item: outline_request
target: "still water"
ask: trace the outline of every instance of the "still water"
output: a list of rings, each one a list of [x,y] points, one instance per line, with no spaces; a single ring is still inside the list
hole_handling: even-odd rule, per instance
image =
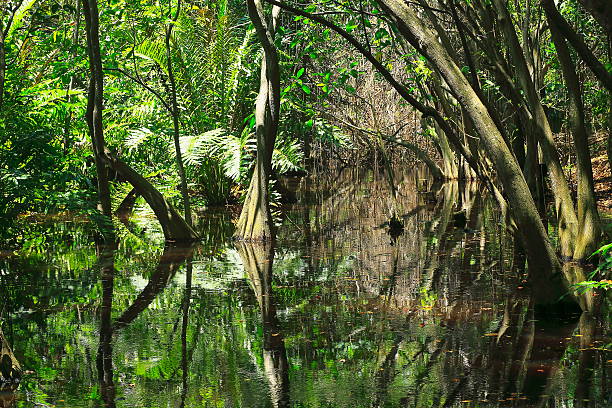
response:
[[[309,180],[294,181],[297,203],[283,208],[276,245],[256,246],[231,242],[231,215],[224,209],[202,212],[198,227],[204,242],[190,248],[164,247],[154,222],[143,209],[118,230],[121,241],[116,251],[94,246],[88,220],[68,217],[26,220],[25,248],[17,252],[4,251],[0,257],[0,313],[4,332],[26,373],[18,392],[0,394],[0,407],[520,407],[607,407],[612,401],[610,340],[607,312],[597,311],[592,299],[582,300],[584,312],[567,296],[562,307],[541,306],[540,292],[545,289],[527,278],[522,256],[495,205],[478,185],[450,183],[435,186],[418,172],[398,176],[398,199],[393,201],[384,181],[371,174],[337,176],[328,182]],[[394,209],[406,224],[403,234],[391,237],[385,224]]]

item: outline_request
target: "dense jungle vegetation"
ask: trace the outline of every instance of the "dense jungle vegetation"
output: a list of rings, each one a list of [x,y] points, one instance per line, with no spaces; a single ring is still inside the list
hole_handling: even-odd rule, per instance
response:
[[[181,407],[199,401],[205,406],[255,406],[239,377],[254,353],[267,378],[273,406],[289,406],[289,378],[298,378],[316,388],[299,368],[331,367],[323,350],[310,360],[295,350],[301,328],[314,322],[286,320],[292,307],[321,299],[330,303],[312,312],[319,317],[333,309],[340,320],[361,319],[344,315],[360,292],[335,293],[332,275],[352,270],[352,259],[364,268],[372,256],[366,247],[352,252],[342,246],[359,236],[376,247],[381,239],[367,231],[384,231],[391,262],[391,280],[375,290],[391,297],[400,266],[426,263],[425,271],[443,268],[438,257],[462,247],[458,271],[481,265],[478,278],[497,267],[537,289],[538,300],[504,298],[498,322],[517,321],[516,336],[524,335],[536,306],[571,303],[596,317],[581,317],[579,327],[594,339],[610,327],[598,319],[607,317],[612,259],[612,4],[607,0],[89,0],[0,0],[0,282],[8,288],[0,299],[1,383],[13,390],[19,378],[40,404],[47,404],[42,380],[58,380],[35,350],[21,315],[46,298],[45,312],[31,312],[40,327],[76,326],[71,335],[57,332],[53,341],[98,330],[97,353],[73,344],[68,364],[78,378],[89,378],[78,366],[94,359],[98,389],[78,389],[108,407],[115,404],[113,367],[132,364],[113,356],[111,344],[118,335],[124,356],[130,354],[128,337],[167,317],[177,332],[156,333],[161,339],[170,336],[166,366],[141,365],[133,369],[150,381],[182,375]],[[242,361],[220,373],[207,366],[196,373],[198,378],[232,377],[233,391],[203,388],[197,395],[188,394],[188,362],[195,358],[186,345],[201,334],[221,338],[225,329],[205,325],[218,320],[241,331],[219,353]],[[421,375],[435,366],[439,352],[417,341],[401,358],[399,336],[379,369],[377,359],[363,363],[377,372],[374,389],[394,381],[392,364],[430,352],[413,380],[421,390]],[[450,292],[435,283],[440,274],[423,272],[425,281],[406,282],[405,293],[416,293],[420,310],[435,310]],[[242,284],[192,284],[192,277],[203,271],[233,276],[243,268],[253,290],[246,295]],[[415,406],[449,406],[460,401],[462,379],[459,383],[414,402]],[[593,383],[601,400],[612,397],[605,392],[609,359],[598,355]],[[331,321],[315,328],[341,338],[359,333]],[[369,407],[402,400],[385,387],[381,395],[363,397]],[[116,271],[130,265],[150,281],[140,287]],[[291,293],[291,280],[301,269],[313,274],[309,284]],[[585,375],[558,370],[547,387]],[[67,296],[61,273],[80,283],[78,293]],[[29,293],[27,278],[40,279],[59,292],[46,293],[42,282]],[[173,286],[156,298],[180,270],[186,286]],[[142,318],[154,305],[169,316]],[[352,373],[333,366],[347,388]],[[365,359],[375,348],[371,343],[356,353]],[[212,286],[223,288],[225,299],[209,295]],[[485,318],[473,324],[484,329],[498,320]],[[274,255],[287,273],[272,273]],[[427,341],[464,342],[430,334]],[[197,328],[188,322],[190,308],[196,310]],[[350,398],[329,406],[359,406]],[[0,407],[23,403],[1,397]],[[209,356],[215,346],[209,344],[197,353]],[[518,344],[501,351],[516,357]],[[351,199],[334,204],[332,193]],[[47,377],[29,377],[27,372],[44,372]],[[297,392],[306,402],[310,387]],[[294,406],[328,406],[321,401]],[[352,212],[373,223],[354,221]],[[578,384],[569,394],[585,394]]]

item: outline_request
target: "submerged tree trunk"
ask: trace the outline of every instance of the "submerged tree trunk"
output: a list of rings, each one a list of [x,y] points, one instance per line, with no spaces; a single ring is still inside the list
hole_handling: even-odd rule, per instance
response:
[[[133,169],[113,155],[105,146],[102,118],[103,104],[103,75],[99,41],[99,17],[97,0],[83,0],[83,8],[86,22],[87,40],[91,75],[88,99],[87,120],[92,140],[93,148],[96,160],[96,167],[98,178],[98,192],[100,200],[101,212],[110,219],[112,215],[107,167],[111,168],[123,176],[143,197],[155,213],[162,227],[166,240],[173,241],[192,241],[198,239],[197,235],[193,230],[170,204],[163,197],[155,187]]]
[[[577,162],[577,176],[578,234],[573,256],[576,260],[581,261],[587,258],[592,252],[596,250],[601,231],[594,190],[593,174],[588,141],[588,133],[585,121],[585,116],[579,80],[565,40],[549,17],[549,24],[552,38],[564,76],[569,98],[569,119],[574,143]]]
[[[22,372],[21,366],[15,357],[9,344],[5,338],[2,330],[0,326],[0,391],[6,388],[11,389],[16,388],[20,380]]]
[[[255,110],[257,146],[257,156],[255,168],[250,184],[235,234],[236,239],[248,241],[265,241],[274,239],[274,228],[269,203],[268,184],[272,169],[272,157],[279,120],[280,98],[280,78],[278,54],[274,44],[274,35],[280,8],[273,6],[270,24],[266,22],[261,0],[247,0],[247,4],[250,18],[255,27],[264,52],[262,57],[260,87]]]
[[[410,43],[425,55],[439,71],[447,83],[456,94],[460,103],[467,112],[480,136],[481,143],[491,159],[503,186],[515,221],[527,252],[530,267],[534,273],[548,274],[560,271],[560,265],[543,225],[532,197],[521,170],[498,129],[472,87],[447,52],[437,40],[435,33],[421,22],[412,9],[401,0],[379,0],[379,2],[398,24],[398,28]]]

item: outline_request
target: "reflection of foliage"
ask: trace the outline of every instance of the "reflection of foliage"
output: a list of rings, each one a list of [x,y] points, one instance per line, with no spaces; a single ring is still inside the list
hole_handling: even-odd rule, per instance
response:
[[[271,285],[287,359],[293,405],[348,407],[383,406],[429,406],[452,405],[455,390],[484,397],[492,391],[478,381],[463,384],[464,378],[487,377],[489,367],[480,363],[490,361],[499,372],[509,370],[521,338],[535,328],[525,299],[489,290],[499,275],[515,283],[513,274],[501,274],[492,262],[507,254],[495,236],[499,223],[490,205],[483,210],[482,228],[485,244],[451,228],[439,213],[420,213],[418,220],[405,219],[410,228],[391,248],[384,230],[371,228],[366,222],[378,223],[380,217],[369,200],[378,200],[376,189],[352,183],[348,186],[367,193],[370,199],[339,201],[337,196],[317,206],[291,211],[279,235]],[[91,226],[84,222],[31,223],[32,233],[25,235],[30,243],[15,256],[0,259],[0,297],[17,356],[29,372],[22,386],[25,403],[56,404],[62,398],[67,406],[96,405],[101,397],[95,369],[101,289],[95,249],[90,241]],[[206,239],[194,252],[185,357],[188,363],[186,407],[211,406],[270,406],[265,365],[264,325],[257,300],[230,239],[232,227],[226,212],[212,212],[197,226]],[[187,273],[183,266],[143,312],[113,337],[113,361],[119,406],[155,407],[173,405],[180,396],[183,372],[182,323]],[[132,304],[151,277],[162,250],[159,243],[126,235],[115,255],[115,280],[112,316],[117,318]],[[565,402],[576,387],[576,367],[581,352],[578,344],[571,344],[552,389]],[[509,329],[498,344],[496,334],[505,318],[504,304],[514,307],[509,326],[523,329],[517,333]],[[306,246],[296,241],[307,227],[312,235]],[[365,244],[348,241],[359,234],[368,237]],[[595,387],[601,384],[601,369],[596,367]],[[411,198],[404,196],[407,212]],[[356,234],[356,227],[367,231]]]

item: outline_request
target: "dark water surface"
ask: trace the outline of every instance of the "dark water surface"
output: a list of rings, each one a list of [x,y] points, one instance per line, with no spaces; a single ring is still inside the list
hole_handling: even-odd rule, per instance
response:
[[[306,179],[299,182],[298,203],[285,209],[276,246],[251,246],[231,242],[233,226],[226,210],[206,211],[198,222],[205,241],[191,248],[164,247],[154,222],[141,214],[119,230],[122,241],[115,252],[92,244],[90,224],[78,219],[28,220],[27,247],[15,253],[4,251],[0,257],[0,310],[4,331],[26,373],[18,393],[0,395],[0,407],[286,407],[610,407],[610,336],[605,312],[589,313],[569,304],[561,308],[540,307],[541,294],[547,288],[529,283],[522,258],[494,203],[484,197],[481,186],[451,184],[434,186],[418,173],[401,176],[398,203],[393,203],[385,183],[370,175],[336,177],[324,187]],[[404,216],[405,232],[393,239],[384,224],[394,207]],[[593,294],[587,294],[582,305],[592,305]],[[457,212],[466,209],[465,222]]]

